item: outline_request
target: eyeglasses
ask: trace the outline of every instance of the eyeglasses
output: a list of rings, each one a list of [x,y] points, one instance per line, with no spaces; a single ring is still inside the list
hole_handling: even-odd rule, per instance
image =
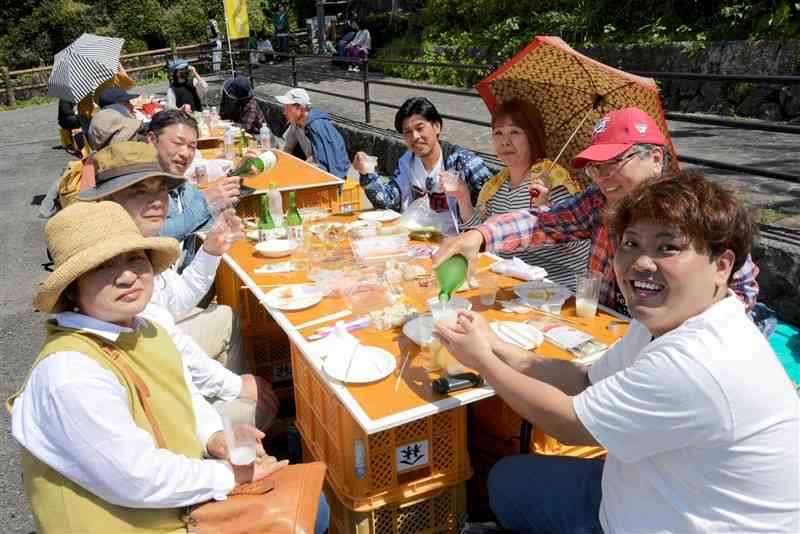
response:
[[[584,170],[585,173],[589,178],[594,179],[601,176],[607,176],[618,171],[629,161],[642,153],[639,149],[617,158],[603,162],[589,162],[585,165]]]

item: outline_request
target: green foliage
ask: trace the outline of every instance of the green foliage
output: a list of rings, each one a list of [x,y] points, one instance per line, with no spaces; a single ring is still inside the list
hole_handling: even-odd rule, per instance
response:
[[[57,101],[57,99],[49,96],[35,96],[25,100],[16,100],[14,106],[0,105],[0,112],[8,111],[16,109],[31,107],[35,106],[52,104]]]

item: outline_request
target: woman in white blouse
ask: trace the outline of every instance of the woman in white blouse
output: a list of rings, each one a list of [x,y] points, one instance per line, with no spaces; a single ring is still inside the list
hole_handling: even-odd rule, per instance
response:
[[[263,448],[252,466],[234,466],[224,459],[203,459],[210,437],[201,430],[210,411],[194,385],[180,353],[165,329],[140,315],[153,293],[153,277],[173,263],[179,254],[178,243],[170,238],[145,238],[122,207],[113,202],[75,203],[51,218],[46,227],[47,244],[55,259],[55,269],[39,287],[33,302],[38,310],[55,314],[47,324],[48,337],[22,389],[6,405],[12,412],[12,433],[23,447],[22,462],[27,493],[39,532],[124,532],[138,530],[169,532],[182,530],[181,508],[213,499],[225,499],[236,484],[263,478],[288,464],[265,455]],[[253,427],[255,436],[264,436]]]

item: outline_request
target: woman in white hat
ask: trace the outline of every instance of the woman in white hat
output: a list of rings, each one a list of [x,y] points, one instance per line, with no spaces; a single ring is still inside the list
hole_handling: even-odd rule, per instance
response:
[[[22,389],[9,399],[7,406],[12,413],[12,433],[22,446],[22,458],[25,487],[39,532],[78,532],[183,531],[182,507],[214,499],[224,499],[238,483],[259,479],[287,465],[261,453],[252,466],[234,468],[226,461],[203,459],[204,444],[197,434],[196,390],[187,377],[178,350],[162,327],[139,316],[153,293],[153,277],[171,265],[180,253],[177,242],[170,238],[144,238],[124,208],[111,202],[73,204],[52,217],[46,227],[47,244],[56,266],[34,295],[34,306],[41,311],[55,314],[46,324],[47,338]]]

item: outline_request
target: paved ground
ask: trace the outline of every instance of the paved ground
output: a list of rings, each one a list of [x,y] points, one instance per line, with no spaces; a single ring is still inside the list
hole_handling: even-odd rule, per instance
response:
[[[4,399],[21,385],[32,358],[42,342],[41,317],[32,313],[30,304],[34,288],[46,275],[40,265],[46,260],[42,236],[45,221],[37,217],[36,200],[60,173],[69,157],[61,150],[54,148],[58,144],[55,104],[0,113],[0,228],[4,228],[6,236],[0,247],[0,374],[0,399]],[[674,123],[673,136],[680,153],[795,172],[800,168],[800,137],[685,125]],[[2,431],[0,435],[0,533],[31,533],[33,525],[22,488],[17,446],[10,434],[10,419],[2,409]],[[713,172],[719,178],[742,186],[752,204],[781,211],[786,217],[780,222],[800,229],[800,186],[773,181]],[[373,99],[398,104],[412,94],[427,94],[443,113],[488,121],[488,115],[480,99],[428,93],[423,88],[413,90],[373,85],[370,92]],[[314,68],[327,70],[301,79],[301,84],[345,96],[363,96],[357,75],[335,70],[335,80],[321,80],[330,74],[326,63]],[[491,153],[488,128],[446,120],[444,135],[446,139],[483,152]],[[363,104],[329,96],[313,94],[313,99],[320,107],[353,120],[363,120]],[[394,109],[373,106],[373,126],[393,130]],[[261,72],[290,82],[285,67],[263,67]],[[258,87],[259,95],[268,96],[284,92],[287,87],[271,84]],[[163,91],[163,86],[148,86],[143,92]]]

